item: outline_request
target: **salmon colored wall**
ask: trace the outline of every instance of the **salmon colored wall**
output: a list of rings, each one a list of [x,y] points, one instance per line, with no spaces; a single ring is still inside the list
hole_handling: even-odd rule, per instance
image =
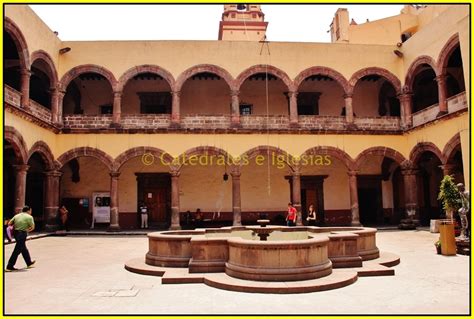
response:
[[[164,80],[151,80],[131,79],[126,85],[123,91],[122,98],[121,106],[121,110],[123,114],[140,114],[140,100],[137,92],[170,92],[171,89],[168,83]]]

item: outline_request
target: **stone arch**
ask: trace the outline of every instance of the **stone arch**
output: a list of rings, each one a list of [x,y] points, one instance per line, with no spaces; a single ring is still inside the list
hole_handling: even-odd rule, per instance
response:
[[[441,74],[445,74],[446,72],[446,68],[451,54],[458,45],[460,45],[459,36],[457,32],[456,34],[452,35],[448,40],[441,50],[438,59],[437,63],[439,70]]]
[[[220,155],[225,156],[226,159],[232,163],[233,162],[233,158],[229,153],[224,150],[223,149],[212,146],[198,146],[200,147],[195,147],[188,150],[187,150],[176,158],[175,159],[179,159],[179,163],[174,163],[172,166],[172,170],[180,170],[185,162],[187,162],[188,161],[182,159],[187,159],[192,156],[199,155]],[[228,165],[231,166],[233,165]]]
[[[277,77],[284,82],[284,83],[288,88],[289,91],[295,91],[295,86],[294,88],[293,82],[285,72],[278,68],[271,65],[255,65],[248,68],[239,74],[235,81],[235,87],[238,91],[242,85],[249,76],[259,73],[265,73],[267,72]]]
[[[292,155],[281,149],[277,147],[273,146],[266,145],[262,145],[253,148],[243,153],[240,157],[241,158],[247,157],[249,159],[255,158],[256,156],[261,155],[265,156],[270,153],[275,153],[278,155],[282,155],[286,159],[285,162],[289,168],[293,171],[296,171],[295,166],[296,160]],[[240,166],[241,168],[242,166],[242,162]]]
[[[108,81],[111,86],[114,92],[116,87],[117,82],[112,72],[105,68],[101,66],[90,64],[85,64],[87,65],[82,65],[74,67],[64,74],[60,81],[60,88],[64,91],[66,90],[69,84],[73,79],[82,74],[90,72],[99,74],[105,77]]]
[[[235,81],[229,72],[221,67],[216,65],[208,64],[200,64],[191,67],[184,71],[179,75],[173,88],[173,90],[178,92],[181,91],[183,84],[191,77],[199,73],[206,72],[212,73],[217,75],[223,79],[228,85],[230,90],[234,90],[234,83]]]
[[[34,143],[34,144],[30,149],[28,155],[28,161],[32,156],[33,154],[38,153],[43,160],[46,166],[47,171],[48,170],[52,170],[56,168],[56,163],[54,159],[54,157],[49,147],[45,142],[41,141],[38,141]]]
[[[30,69],[30,57],[28,49],[27,43],[23,34],[18,26],[8,17],[4,17],[4,31],[8,32],[14,41],[17,48],[19,54],[20,66],[23,69]]]
[[[118,155],[115,159],[113,165],[113,171],[119,171],[124,164],[128,161],[136,157],[141,156],[148,153],[154,155],[155,161],[163,159],[163,162],[167,164],[167,165],[171,165],[173,158],[170,154],[158,148],[146,146],[139,146],[141,147],[136,147],[128,150]]]
[[[21,134],[13,127],[9,126],[5,126],[4,131],[4,139],[9,142],[12,146],[19,164],[26,164],[29,158],[26,144]]]
[[[424,152],[430,152],[436,155],[440,162],[443,163],[445,162],[444,156],[443,154],[436,145],[430,142],[420,142],[415,145],[410,153],[409,160],[416,165]]]
[[[48,53],[43,50],[37,50],[31,54],[31,59],[30,57],[31,64],[32,66],[35,61],[39,59],[45,62],[48,67],[47,72],[51,82],[51,87],[52,87],[56,88],[58,84],[58,77],[57,70],[53,61],[51,57]]]
[[[371,155],[388,157],[389,158],[393,160],[398,164],[399,164],[401,167],[404,162],[408,162],[402,154],[395,150],[388,147],[379,146],[375,147],[372,147],[368,149],[365,150],[358,155],[355,161],[355,165],[354,168],[358,171],[365,160],[366,157]]]
[[[66,152],[59,156],[57,160],[61,168],[71,160],[80,157],[92,157],[97,159],[100,161],[111,171],[113,167],[113,158],[109,155],[102,151],[98,149],[90,147],[79,147],[70,150]]]
[[[175,80],[171,73],[163,68],[159,66],[155,65],[150,65],[146,64],[148,65],[143,65],[135,66],[125,71],[119,79],[117,83],[116,91],[121,92],[125,87],[129,80],[135,76],[142,73],[151,73],[156,74],[162,77],[169,85],[172,90],[175,85]]]
[[[315,66],[306,69],[300,72],[296,77],[293,82],[295,89],[298,89],[301,84],[304,80],[310,76],[315,75],[322,75],[330,77],[334,80],[341,86],[345,93],[349,92],[349,84],[346,78],[342,74],[335,70],[331,68],[322,66]]]
[[[349,93],[353,93],[355,87],[358,81],[365,76],[370,75],[378,75],[384,78],[393,85],[397,94],[401,94],[401,83],[399,79],[394,74],[387,70],[382,68],[376,67],[370,67],[359,70],[353,74],[349,81]]]
[[[339,160],[346,166],[348,170],[354,170],[355,168],[355,163],[353,159],[344,151],[336,147],[328,146],[318,146],[307,149],[301,156],[316,155],[329,155]]]
[[[436,75],[439,75],[437,64],[433,58],[429,56],[425,55],[421,56],[420,56],[413,61],[407,71],[405,79],[405,84],[404,86],[406,91],[412,92],[413,88],[412,88],[414,80],[417,74],[417,70],[421,65],[426,64],[430,66],[432,68]]]
[[[443,156],[444,160],[443,164],[446,164],[450,162],[456,152],[457,146],[458,148],[461,144],[460,134],[458,133],[450,139],[446,144],[443,150]]]

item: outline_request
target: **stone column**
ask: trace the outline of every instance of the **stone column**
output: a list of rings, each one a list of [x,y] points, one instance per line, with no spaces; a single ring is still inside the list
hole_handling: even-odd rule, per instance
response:
[[[46,224],[45,225],[45,229],[48,231],[54,231],[58,229],[58,217],[59,201],[60,179],[62,175],[62,172],[54,170],[45,172],[45,212],[44,210]]]
[[[350,201],[351,209],[351,226],[361,226],[360,219],[359,211],[358,194],[357,175],[357,171],[353,170],[348,170],[349,180]]]
[[[231,90],[230,95],[231,93],[231,107],[232,105],[231,114],[231,127],[239,127],[240,125],[240,109],[239,94],[240,92],[236,90]]]
[[[51,120],[53,124],[59,123],[58,122],[59,106],[58,102],[59,102],[58,96],[59,94],[59,90],[58,92],[57,88],[52,87],[51,89],[50,87],[51,103]]]
[[[443,173],[444,176],[452,174],[453,171],[455,167],[455,165],[451,164],[446,164],[438,166],[442,169]]]
[[[400,100],[401,123],[402,128],[408,128],[412,126],[412,95],[414,95],[410,92],[407,92],[402,94],[398,96],[399,102]]]
[[[172,105],[171,122],[171,126],[175,127],[179,127],[180,125],[180,91],[173,91],[172,94]]]
[[[301,175],[299,167],[292,172],[292,201],[293,205],[297,211],[297,216],[296,225],[300,226],[304,224],[302,223],[301,202],[301,180],[300,182]]]
[[[297,98],[298,92],[292,91],[290,91],[289,93],[288,91],[290,110],[290,127],[296,127],[299,125],[297,103]]]
[[[172,171],[170,172],[171,176],[171,224],[170,229],[173,230],[177,230],[181,229],[180,222],[180,214],[179,191],[179,180],[180,172],[178,171]]]
[[[352,100],[353,96],[352,94],[344,94],[345,108],[345,112],[346,122],[349,124],[353,124],[354,121]]]
[[[22,93],[21,100],[21,106],[24,108],[28,108],[29,104],[29,99],[30,83],[31,71],[27,69],[21,69],[20,73],[21,77],[20,82],[21,80],[21,95]]]
[[[448,113],[447,104],[447,93],[446,80],[446,76],[447,75],[444,74],[437,76],[436,79],[438,86],[438,96],[439,104],[438,102],[439,108],[439,112],[437,116],[438,117]]]
[[[64,97],[66,93],[65,91],[58,90],[58,98],[57,96],[58,101],[57,104],[58,104],[57,123],[55,123],[59,126],[62,126],[63,124],[63,103]]]
[[[232,181],[232,198],[233,220],[233,226],[241,226],[241,197],[240,182],[240,178],[241,174],[240,169],[237,168],[231,171]]]
[[[121,117],[121,106],[122,92],[114,92],[113,107],[112,126],[117,127],[121,126],[120,125]]]
[[[119,218],[118,195],[118,184],[119,180],[120,172],[117,172],[114,171],[110,172],[111,179],[110,194],[110,220],[109,231],[120,231]]]
[[[401,173],[403,177],[404,184],[405,206],[406,216],[408,217],[408,210],[414,210],[415,212],[414,218],[417,219],[419,218],[418,205],[417,181],[418,170],[413,166],[406,166],[401,168]]]
[[[22,164],[20,165],[12,165],[15,169],[16,174],[15,193],[15,199],[14,203],[15,213],[21,212],[22,208],[25,206],[26,186],[26,182],[27,172],[29,168],[29,165],[26,165]]]

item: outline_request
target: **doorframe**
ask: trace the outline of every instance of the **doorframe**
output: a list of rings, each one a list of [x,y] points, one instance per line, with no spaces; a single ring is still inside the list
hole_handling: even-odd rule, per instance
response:
[[[137,182],[137,191],[136,210],[138,213],[139,205],[140,201],[145,200],[143,191],[146,186],[162,187],[167,189],[166,212],[166,217],[164,222],[154,222],[160,227],[168,228],[171,223],[171,175],[168,173],[161,173],[159,172],[155,173],[151,172],[143,173],[139,173],[135,173]],[[137,225],[140,225],[140,217],[137,212]],[[149,180],[153,180],[154,182],[147,185],[144,184]]]

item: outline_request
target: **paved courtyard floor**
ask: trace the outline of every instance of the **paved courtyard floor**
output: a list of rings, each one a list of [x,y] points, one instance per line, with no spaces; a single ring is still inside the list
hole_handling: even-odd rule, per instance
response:
[[[26,242],[37,264],[35,268],[4,274],[4,290],[5,314],[214,314],[381,314],[469,314],[469,257],[459,255],[451,257],[436,255],[434,244],[439,235],[423,231],[385,231],[377,233],[377,244],[380,250],[399,254],[402,262],[394,267],[396,276],[378,277],[361,277],[353,284],[341,289],[312,293],[283,295],[271,294],[241,293],[221,290],[201,284],[162,285],[160,277],[143,276],[124,270],[124,262],[132,258],[144,257],[148,244],[145,236],[46,237]],[[5,256],[8,260],[14,245],[5,245]],[[21,256],[16,267],[25,267]]]

